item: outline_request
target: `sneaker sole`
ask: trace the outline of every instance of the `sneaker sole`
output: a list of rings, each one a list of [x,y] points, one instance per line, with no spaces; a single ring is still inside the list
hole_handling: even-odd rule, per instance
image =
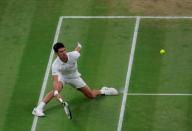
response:
[[[45,117],[45,115],[37,115],[35,111],[34,111],[31,113],[35,116],[40,117]]]

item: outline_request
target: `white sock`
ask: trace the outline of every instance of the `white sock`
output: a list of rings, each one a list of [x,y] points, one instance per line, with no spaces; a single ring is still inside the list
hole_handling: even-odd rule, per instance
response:
[[[37,107],[39,109],[43,110],[43,109],[46,104],[42,101],[42,103],[41,101]]]

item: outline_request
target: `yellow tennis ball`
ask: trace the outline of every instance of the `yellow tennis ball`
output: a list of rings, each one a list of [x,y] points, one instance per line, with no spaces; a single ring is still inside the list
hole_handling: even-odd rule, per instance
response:
[[[161,49],[160,52],[161,55],[163,55],[167,52],[163,49]]]

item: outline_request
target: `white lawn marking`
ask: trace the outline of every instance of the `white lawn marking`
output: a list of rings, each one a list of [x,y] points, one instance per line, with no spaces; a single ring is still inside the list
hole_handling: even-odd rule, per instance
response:
[[[192,94],[176,93],[130,93],[127,95],[134,96],[192,96]]]
[[[40,94],[38,102],[38,104],[42,101],[47,85],[48,77],[50,72],[51,66],[53,60],[54,54],[54,52],[51,47],[51,52],[49,58],[48,64],[46,70],[46,71],[42,85]],[[58,23],[54,39],[53,44],[54,45],[57,41],[59,36],[60,30],[62,23],[63,18],[61,17],[60,16]],[[38,117],[36,116],[34,116],[33,122],[32,124],[31,131],[35,131],[36,130],[37,120],[38,122]]]
[[[137,17],[136,20],[134,31],[132,43],[131,51],[129,60],[128,69],[126,77],[126,80],[124,90],[123,97],[122,101],[120,114],[119,119],[117,130],[117,131],[121,131],[123,122],[125,109],[126,105],[127,95],[128,93],[129,83],[131,75],[132,66],[133,62],[135,49],[136,45],[137,38],[139,27],[140,21],[140,17]]]
[[[142,19],[192,19],[192,16],[141,16]]]
[[[134,18],[140,17],[142,19],[192,19],[192,16],[62,16],[63,18],[72,19],[103,19],[103,18],[107,19],[107,18],[111,19],[115,18],[116,19],[120,18],[118,19]]]

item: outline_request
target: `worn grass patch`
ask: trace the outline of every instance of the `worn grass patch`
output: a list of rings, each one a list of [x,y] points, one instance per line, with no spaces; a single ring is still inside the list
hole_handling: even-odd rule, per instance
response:
[[[192,15],[191,8],[192,10],[192,1],[190,0],[156,0],[132,0],[128,2],[129,9],[131,13],[135,14],[150,15],[181,15],[185,16],[188,15]]]

